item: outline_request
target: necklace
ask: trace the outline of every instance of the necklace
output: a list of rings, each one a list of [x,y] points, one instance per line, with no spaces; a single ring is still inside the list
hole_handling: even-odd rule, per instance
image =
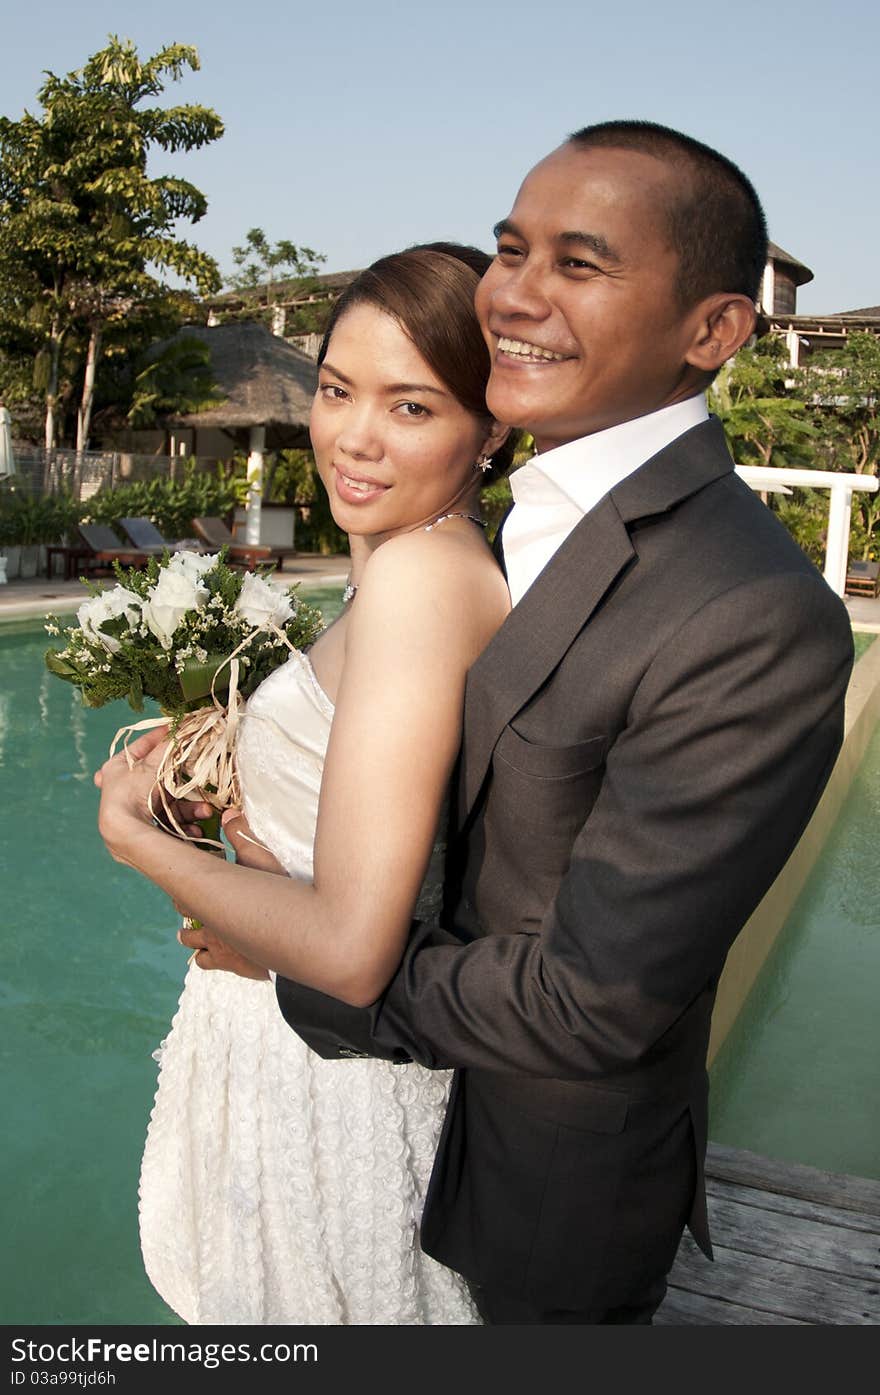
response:
[[[439,517],[424,527],[422,531],[429,531],[451,518],[463,518],[473,522],[484,529],[489,525],[477,516],[464,512],[451,512]],[[352,601],[358,590],[358,584],[352,582],[350,573],[342,594],[342,604],[346,605]]]

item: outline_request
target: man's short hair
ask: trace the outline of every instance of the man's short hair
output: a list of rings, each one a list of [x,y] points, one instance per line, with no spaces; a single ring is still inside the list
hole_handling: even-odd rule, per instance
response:
[[[734,163],[713,149],[678,131],[648,121],[611,121],[585,127],[569,136],[570,141],[581,149],[600,147],[632,150],[652,156],[678,168],[683,176],[671,193],[666,215],[671,241],[680,261],[676,290],[683,305],[688,306],[715,292],[741,293],[756,302],[767,257],[767,225],[761,203],[751,182]]]

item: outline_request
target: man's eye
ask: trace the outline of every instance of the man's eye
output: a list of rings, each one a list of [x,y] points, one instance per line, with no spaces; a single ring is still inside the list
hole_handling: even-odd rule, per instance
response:
[[[512,244],[502,242],[498,244],[496,255],[502,257],[509,259],[514,259],[522,256],[522,250]]]
[[[587,260],[572,257],[564,259],[562,265],[568,269],[594,271],[599,271],[600,269],[597,265]]]

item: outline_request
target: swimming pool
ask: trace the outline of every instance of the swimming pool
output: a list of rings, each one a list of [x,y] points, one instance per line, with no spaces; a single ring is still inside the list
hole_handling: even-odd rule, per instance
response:
[[[4,1024],[0,1068],[6,1139],[0,1162],[0,1205],[6,1262],[0,1283],[0,1312],[8,1323],[178,1323],[142,1273],[137,1228],[137,1186],[139,1162],[158,1069],[151,1055],[167,1031],[182,985],[188,953],[175,941],[179,918],[165,895],[108,856],[98,838],[95,822],[98,798],[91,779],[119,726],[137,718],[123,702],[85,711],[75,690],[47,674],[42,657],[51,642],[38,622],[0,624],[0,862],[4,935],[0,988]],[[340,604],[341,588],[308,588],[308,595],[330,620]]]
[[[0,985],[3,1008],[2,1082],[7,1140],[0,1166],[0,1190],[7,1260],[0,1287],[4,1323],[178,1323],[155,1293],[142,1272],[137,1233],[137,1176],[157,1068],[150,1055],[168,1029],[182,984],[187,954],[176,942],[177,915],[164,895],[110,859],[97,838],[92,771],[103,761],[114,733],[131,715],[123,703],[96,711],[84,711],[74,690],[50,677],[41,664],[48,637],[35,622],[0,626],[0,847],[5,939]],[[768,1053],[806,1080],[791,1100],[815,1115],[819,1074],[811,1054],[808,1072],[801,1071],[803,1040],[814,1055],[831,1053],[815,1047],[817,1002],[845,1021],[851,1047],[873,1067],[867,1036],[852,1038],[850,1003],[865,1009],[873,1032],[878,935],[866,925],[861,948],[839,964],[833,980],[820,966],[809,969],[813,1006],[787,1024],[779,1005],[802,994],[797,961],[805,938],[820,941],[820,932],[796,932],[767,998],[767,1020],[786,1034],[789,1049],[762,1045],[758,1029],[746,1031],[736,1052],[723,1052],[716,1075],[713,1138],[788,1156],[775,1136],[752,1132],[752,1118],[781,1119],[785,1080],[768,1087],[764,1070]],[[824,1130],[853,1141],[859,1152],[838,1162],[841,1168],[872,1175],[863,1160],[872,1143],[833,1106],[839,1078],[829,1071],[822,1083]],[[856,1114],[868,1112],[874,1086],[863,1071],[844,1098]],[[330,617],[339,601],[339,588],[308,593]],[[868,813],[876,825],[879,767]],[[847,865],[854,856],[852,839],[844,835],[841,848]],[[835,914],[839,893],[831,891],[828,902]],[[877,865],[870,840],[863,851]],[[850,974],[859,979],[850,998]]]
[[[880,1179],[880,1111],[877,1107],[877,1064],[880,1059],[880,1019],[876,994],[880,981],[880,862],[877,851],[877,832],[880,827],[880,729],[876,729],[845,802],[816,863],[712,1069],[710,1136],[714,1141],[827,1170]]]

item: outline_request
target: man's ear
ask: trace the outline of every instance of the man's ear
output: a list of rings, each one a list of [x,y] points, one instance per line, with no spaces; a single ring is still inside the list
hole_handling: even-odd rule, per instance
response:
[[[754,331],[756,319],[756,306],[747,296],[740,294],[718,293],[704,299],[695,310],[696,326],[690,348],[686,355],[686,362],[703,372],[713,374],[742,347]]]

